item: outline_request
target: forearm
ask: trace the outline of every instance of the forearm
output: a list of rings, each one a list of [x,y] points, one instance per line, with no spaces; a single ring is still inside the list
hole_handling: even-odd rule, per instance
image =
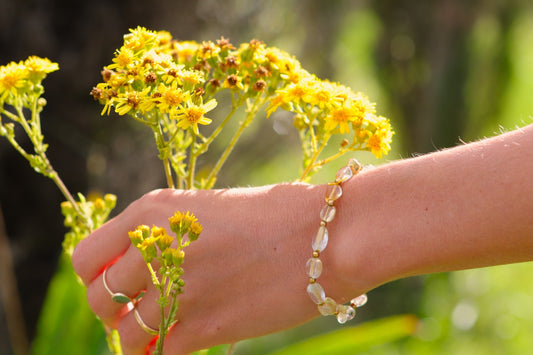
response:
[[[338,218],[331,227],[333,234],[338,233],[340,240],[331,243],[337,245],[335,259],[338,270],[349,270],[344,276],[347,282],[367,289],[391,280],[413,275],[533,260],[533,148],[533,125],[520,130],[497,137],[416,158],[399,161],[364,173],[348,182],[345,187],[345,193],[338,205]]]

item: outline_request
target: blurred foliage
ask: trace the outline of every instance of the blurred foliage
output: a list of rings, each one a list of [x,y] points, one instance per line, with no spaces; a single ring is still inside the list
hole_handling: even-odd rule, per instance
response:
[[[58,60],[64,71],[48,88],[46,134],[56,140],[50,142],[52,159],[63,161],[64,169],[72,175],[65,182],[82,190],[116,191],[120,201],[130,201],[149,189],[162,185],[162,177],[141,178],[135,171],[138,161],[149,163],[152,151],[134,151],[132,147],[148,147],[150,135],[119,120],[99,118],[99,107],[87,97],[91,86],[99,80],[99,70],[111,57],[128,28],[140,25],[176,33],[184,39],[211,40],[224,36],[237,43],[256,37],[296,55],[304,66],[321,77],[339,81],[376,99],[397,132],[390,160],[455,145],[531,123],[533,79],[533,7],[528,0],[482,1],[441,0],[432,2],[380,0],[376,1],[241,1],[200,0],[196,2],[162,1],[156,5],[122,2],[112,5],[104,1],[78,4],[58,1],[53,4],[43,0],[31,3],[9,1],[0,5],[0,55],[3,64],[34,53]],[[364,323],[395,314],[413,313],[421,320],[414,336],[386,344],[376,345],[358,353],[383,355],[410,354],[525,354],[533,350],[532,263],[512,265],[424,276],[393,282],[370,292],[370,303],[359,313],[357,322]],[[27,222],[29,215],[39,218],[43,201],[51,203],[58,199],[38,181],[12,174],[24,168],[11,158],[0,144],[0,198],[6,209],[6,223],[17,253],[19,275],[27,319],[31,323],[43,297],[34,269],[52,268],[57,254],[49,253],[46,260],[30,248],[43,250],[35,240],[36,234],[59,251],[61,237],[52,225],[61,223],[61,215],[36,222],[33,231]],[[275,115],[250,127],[249,135],[244,137],[219,182],[219,187],[264,184],[295,179],[298,172],[287,169],[300,159],[297,138],[286,115]],[[76,279],[59,271],[51,283],[34,346],[35,354],[66,354],[83,344],[92,355],[105,348],[101,328],[89,327],[91,317],[82,293],[71,295]],[[236,354],[267,354],[329,331],[345,331],[326,319],[318,319],[295,329],[246,341],[237,345]],[[328,181],[340,162],[315,174],[313,182]],[[5,333],[1,325],[0,353],[9,354]],[[357,156],[365,163],[377,163],[368,153]],[[29,21],[14,22],[24,8]],[[77,321],[74,315],[86,311],[87,320]],[[210,355],[223,353],[225,346],[209,351]],[[20,181],[34,190],[29,192],[16,185]],[[29,199],[29,194],[39,199],[38,203]],[[79,323],[70,327],[69,318]]]

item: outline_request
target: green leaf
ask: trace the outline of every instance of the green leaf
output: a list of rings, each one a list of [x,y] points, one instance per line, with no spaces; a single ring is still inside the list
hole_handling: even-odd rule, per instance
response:
[[[288,346],[282,350],[274,352],[270,355],[292,355],[296,354],[317,355],[339,355],[352,354],[356,351],[363,351],[373,346],[396,340],[409,335],[415,331],[418,321],[416,317],[412,315],[399,315],[373,321],[357,326],[345,328],[314,337]]]
[[[37,334],[32,345],[32,354],[37,355],[59,354],[96,355],[109,354],[104,328],[91,311],[87,302],[85,289],[76,278],[70,262],[67,257],[63,255],[58,270],[51,281],[38,323]]]

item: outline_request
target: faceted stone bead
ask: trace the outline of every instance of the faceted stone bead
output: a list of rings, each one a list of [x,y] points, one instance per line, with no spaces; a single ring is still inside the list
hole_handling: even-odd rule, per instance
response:
[[[334,314],[336,313],[337,305],[335,301],[331,298],[330,297],[326,297],[324,303],[319,305],[318,304],[318,309],[321,314],[325,316]]]
[[[350,304],[355,306],[358,307],[365,305],[368,299],[366,294],[363,294],[351,300]]]
[[[306,264],[307,271],[309,276],[310,277],[314,279],[318,278],[321,274],[322,273],[323,265],[320,259],[316,258],[309,258]]]
[[[354,158],[350,158],[348,161],[348,166],[352,167],[353,171],[354,169],[355,174],[359,173],[363,168],[362,164],[356,159]]]
[[[337,321],[341,324],[343,324],[350,320],[354,318],[356,313],[355,309],[349,306],[343,305],[337,305],[337,310],[336,308],[337,314]]]
[[[335,206],[325,205],[327,206],[324,206],[320,213],[320,218],[325,222],[330,222],[334,219],[336,211],[336,210]]]
[[[326,193],[325,200],[328,204],[331,204],[342,196],[342,189],[340,185],[336,184],[331,184],[333,185],[328,185]]]
[[[321,304],[325,302],[325,292],[321,285],[319,283],[315,282],[316,283],[310,283],[307,287],[307,291],[312,301],[316,304]]]
[[[346,181],[352,177],[353,176],[353,172],[351,168],[348,166],[341,168],[337,171],[335,180],[337,183],[341,183]]]
[[[313,251],[319,251],[319,252],[323,251],[326,247],[328,242],[329,234],[327,228],[324,226],[320,226],[316,235],[314,239],[313,240],[312,245]]]

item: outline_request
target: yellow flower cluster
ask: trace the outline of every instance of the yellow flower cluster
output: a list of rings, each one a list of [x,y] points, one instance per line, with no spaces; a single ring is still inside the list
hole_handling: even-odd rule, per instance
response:
[[[349,150],[368,150],[378,157],[389,152],[393,133],[389,120],[384,117],[376,115],[375,104],[369,101],[364,94],[354,92],[349,88],[340,84],[318,79],[316,76],[309,74],[301,80],[277,91],[271,101],[267,111],[269,115],[279,108],[296,113],[294,124],[303,134],[310,133],[311,145],[316,145],[315,150],[333,134],[353,134],[353,139],[351,143],[344,143],[342,149]]]
[[[283,64],[279,53],[269,53],[261,42],[255,41],[245,44],[237,49],[226,39],[222,38],[215,43],[211,42],[198,43],[189,41],[175,41],[166,31],[154,32],[138,26],[125,36],[123,46],[116,52],[111,64],[102,70],[103,82],[98,84],[91,92],[92,96],[104,104],[103,113],[109,113],[112,107],[120,115],[129,114],[137,118],[142,117],[148,125],[159,120],[161,114],[167,115],[172,120],[176,120],[178,127],[185,129],[192,128],[198,134],[198,125],[206,125],[213,122],[204,115],[216,107],[217,101],[212,97],[221,90],[229,89],[242,99],[256,96],[268,89],[275,89],[277,84],[281,82],[279,75],[289,71],[289,66]],[[280,68],[276,70],[278,75],[272,72],[274,66],[268,65],[268,56],[279,61]],[[258,55],[263,59],[258,61]],[[267,81],[272,84],[269,88]]]
[[[48,73],[55,71],[59,69],[58,64],[52,62],[46,58],[42,58],[35,56],[29,56],[26,60],[18,62],[12,62],[4,66],[0,66],[0,108],[4,102],[13,106],[18,106],[21,104],[26,107],[29,107],[31,102],[42,94],[43,90],[41,83]]]
[[[337,134],[351,134],[352,138],[340,148],[342,152],[353,150],[368,150],[378,157],[388,153],[393,132],[387,119],[376,114],[375,106],[363,93],[356,93],[342,85],[319,79],[302,68],[298,60],[284,51],[255,40],[239,45],[237,49],[225,38],[212,42],[177,41],[167,32],[154,32],[138,26],[124,37],[124,44],[116,52],[111,64],[102,70],[103,80],[92,91],[92,95],[104,105],[102,113],[109,113],[112,108],[120,115],[128,114],[152,127],[162,121],[175,122],[175,127],[185,130],[190,128],[193,134],[200,135],[198,125],[209,125],[213,120],[205,116],[217,106],[215,94],[222,90],[230,90],[234,108],[248,101],[261,99],[269,104],[266,112],[270,115],[279,108],[295,113],[294,125],[300,130],[306,163],[318,165],[314,161],[331,136]],[[165,128],[164,133],[175,135],[173,129]]]
[[[202,231],[203,228],[195,216],[188,211],[185,213],[179,212],[181,211],[176,211],[174,215],[169,218],[169,222],[171,230],[178,235],[183,235],[188,234],[189,240],[193,241],[197,240]]]
[[[202,231],[202,227],[195,216],[188,211],[185,213],[178,211],[168,219],[171,230],[176,234],[176,238],[169,235],[164,228],[155,225],[151,227],[144,225],[138,226],[135,230],[128,233],[132,244],[139,249],[146,262],[149,263],[155,258],[162,262],[162,266],[167,267],[172,265],[177,266],[181,265],[184,255],[183,248],[187,246],[192,242],[197,240]],[[172,248],[173,241],[176,241],[176,247]]]

